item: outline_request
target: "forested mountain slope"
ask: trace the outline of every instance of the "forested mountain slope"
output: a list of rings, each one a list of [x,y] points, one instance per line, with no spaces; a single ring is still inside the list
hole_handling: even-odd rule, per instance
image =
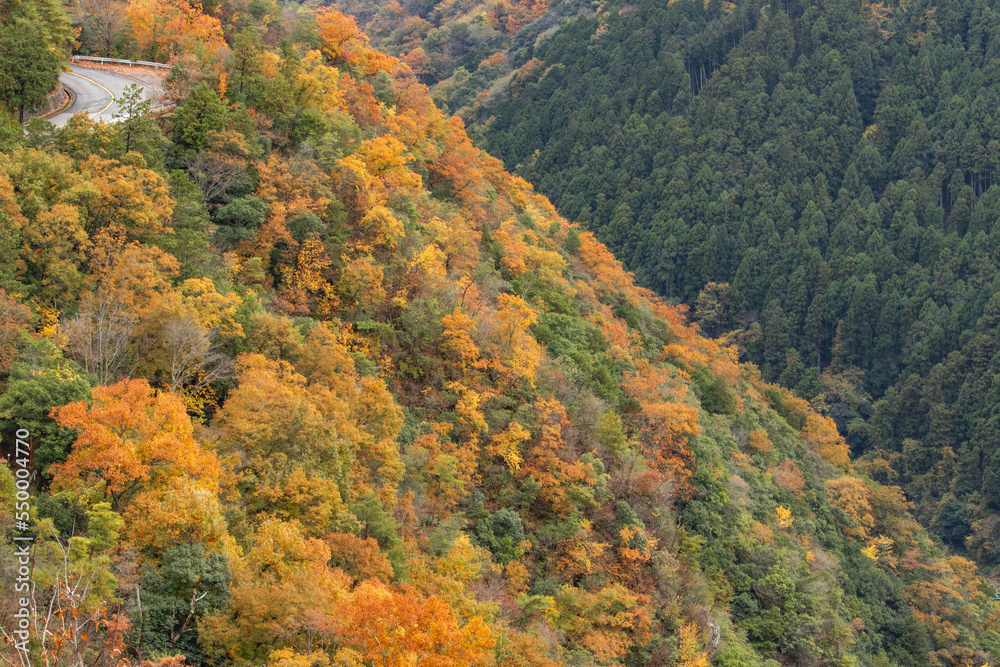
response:
[[[143,48],[187,59],[168,82],[181,105],[165,116],[131,115],[112,127],[80,117],[57,131],[34,122],[26,136],[11,132],[0,153],[0,433],[7,448],[18,429],[28,429],[38,481],[31,488],[35,619],[27,648],[32,665],[179,664],[241,665],[298,666],[479,665],[983,665],[1000,652],[992,592],[970,560],[947,554],[915,521],[899,488],[874,481],[853,466],[833,422],[689,325],[685,308],[667,305],[641,288],[596,238],[558,215],[547,200],[470,143],[460,122],[441,113],[407,67],[371,49],[350,18],[328,9],[275,22],[276,8],[258,7],[260,23],[234,25],[237,9],[221,3],[207,13],[177,5],[199,32],[168,21],[134,37]],[[8,468],[0,466],[3,534],[13,532],[15,485]],[[19,557],[8,541],[0,552],[4,586],[15,580]],[[4,596],[0,626],[10,636],[15,603]],[[156,16],[171,16],[169,0],[159,0]]]
[[[509,50],[482,62],[472,76],[455,69],[440,76],[435,99],[473,121],[482,146],[539,187],[561,213],[591,229],[648,288],[690,305],[704,332],[729,336],[768,379],[792,388],[835,421],[878,479],[903,485],[923,521],[953,547],[991,565],[1000,559],[1000,479],[993,379],[998,364],[997,229],[1000,193],[993,182],[1000,157],[1000,127],[994,119],[1000,92],[996,62],[1000,17],[995,2],[878,3],[840,2],[608,2],[582,7],[559,3],[509,40]]]

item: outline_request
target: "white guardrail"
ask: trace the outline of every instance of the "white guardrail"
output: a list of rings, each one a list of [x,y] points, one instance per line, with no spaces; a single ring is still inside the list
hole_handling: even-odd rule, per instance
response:
[[[157,68],[172,69],[172,65],[146,61],[134,61],[101,57],[72,55],[70,61],[83,61],[94,62],[102,64],[108,63],[117,64],[122,64],[130,66],[144,66]]]

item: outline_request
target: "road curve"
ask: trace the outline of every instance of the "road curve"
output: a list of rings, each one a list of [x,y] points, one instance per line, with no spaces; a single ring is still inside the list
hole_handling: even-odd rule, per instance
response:
[[[108,71],[70,65],[70,72],[64,72],[60,77],[60,81],[75,94],[75,100],[69,108],[49,118],[50,122],[57,126],[63,125],[76,113],[82,111],[87,112],[93,119],[113,122],[113,115],[119,112],[118,100],[127,86],[133,83],[143,84],[129,77]],[[151,91],[144,88],[144,93],[147,98],[152,98]]]

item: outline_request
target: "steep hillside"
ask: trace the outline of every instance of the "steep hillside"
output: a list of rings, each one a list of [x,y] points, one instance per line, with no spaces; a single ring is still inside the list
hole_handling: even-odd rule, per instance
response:
[[[682,307],[668,305],[637,284],[605,247],[470,142],[460,120],[443,115],[407,68],[370,48],[350,18],[325,9],[310,28],[319,42],[270,52],[250,33],[236,34],[228,61],[206,58],[222,29],[202,14],[204,67],[191,75],[184,104],[160,119],[135,115],[112,127],[79,118],[55,132],[37,124],[0,154],[0,430],[6,447],[17,429],[28,429],[40,480],[32,489],[36,621],[31,632],[31,664],[177,664],[165,656],[183,654],[190,664],[241,665],[772,665],[779,664],[982,665],[1000,650],[991,593],[971,561],[946,554],[914,520],[899,488],[874,482],[853,467],[833,421],[736,359],[735,349],[699,334]],[[13,530],[14,478],[1,466],[5,535]],[[5,581],[14,581],[18,559],[9,545],[0,554]],[[0,608],[0,626],[9,634],[14,603]]]
[[[1000,89],[992,62],[997,43],[997,6],[991,2],[880,3],[791,1],[783,4],[651,0],[632,4],[621,0],[587,7],[556,3],[475,69],[448,69],[434,77],[437,103],[462,114],[483,146],[547,195],[561,213],[594,232],[646,286],[675,301],[689,303],[704,332],[728,336],[768,379],[791,388],[834,419],[879,480],[902,484],[923,522],[953,548],[991,566],[1000,560],[1000,488],[997,484],[992,368],[996,365],[997,192],[993,182],[1000,143],[994,111]]]

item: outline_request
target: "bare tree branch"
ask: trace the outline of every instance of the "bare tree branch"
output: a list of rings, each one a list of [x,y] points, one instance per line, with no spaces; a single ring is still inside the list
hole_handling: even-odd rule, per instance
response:
[[[124,29],[126,18],[126,4],[117,0],[78,0],[74,13],[77,20],[83,24],[85,30],[83,35],[89,46],[101,54],[107,56],[111,55],[115,42]]]
[[[87,371],[97,376],[100,385],[105,385],[129,376],[135,364],[129,344],[137,322],[130,308],[110,291],[102,289],[95,294],[86,293],[81,301],[81,308],[76,316],[63,323],[62,330],[66,340],[65,350],[68,356],[82,364]]]
[[[203,151],[189,165],[188,172],[201,189],[204,195],[204,202],[210,202],[215,201],[247,181],[247,175],[243,166],[236,160],[226,156],[218,155]]]

